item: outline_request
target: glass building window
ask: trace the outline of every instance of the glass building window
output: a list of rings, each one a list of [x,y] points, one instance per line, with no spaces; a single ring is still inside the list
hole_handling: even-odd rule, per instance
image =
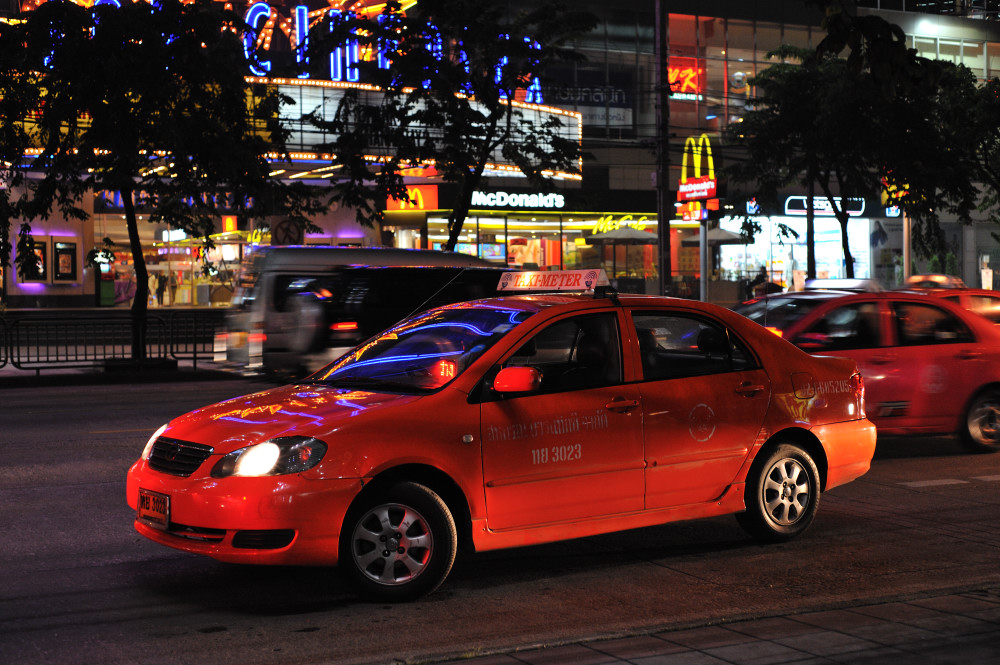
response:
[[[970,68],[977,78],[982,79],[986,79],[986,63],[984,55],[985,45],[983,42],[964,40],[962,46],[962,63],[966,66]]]
[[[991,78],[1000,76],[1000,43],[986,43],[986,50],[987,78]]]

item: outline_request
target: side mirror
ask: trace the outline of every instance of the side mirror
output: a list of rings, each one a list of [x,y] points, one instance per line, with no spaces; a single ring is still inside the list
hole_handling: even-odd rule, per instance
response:
[[[500,393],[524,393],[535,392],[540,388],[542,375],[538,368],[517,366],[502,368],[493,381],[493,391]]]

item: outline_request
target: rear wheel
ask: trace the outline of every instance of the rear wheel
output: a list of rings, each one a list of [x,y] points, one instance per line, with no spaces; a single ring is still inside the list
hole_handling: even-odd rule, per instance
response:
[[[967,409],[962,433],[962,440],[968,448],[977,452],[995,452],[1000,450],[1000,391],[993,389],[988,389],[975,396]]]
[[[792,539],[804,531],[811,523],[816,515],[820,498],[819,474],[816,465],[808,453],[798,446],[786,443],[778,445],[769,452],[765,451],[754,463],[748,476],[745,493],[746,511],[736,516],[739,523],[749,534],[760,540],[768,542],[782,542]]]
[[[340,568],[361,594],[374,600],[399,602],[414,599],[432,592],[444,581],[451,569],[457,552],[457,530],[453,517],[442,499],[430,489],[417,483],[403,482],[389,487],[386,491],[374,492],[350,511],[342,527],[339,563]]]

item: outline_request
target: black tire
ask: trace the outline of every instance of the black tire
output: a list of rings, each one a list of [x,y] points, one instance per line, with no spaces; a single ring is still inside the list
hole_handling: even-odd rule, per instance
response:
[[[444,501],[430,489],[417,483],[403,482],[388,487],[385,491],[375,491],[352,507],[344,521],[340,538],[339,568],[363,597],[378,601],[398,602],[412,600],[430,593],[439,587],[451,570],[458,548],[457,529],[452,515]]]
[[[796,445],[784,443],[770,449],[763,450],[753,464],[747,480],[745,493],[746,511],[736,515],[738,522],[751,536],[765,542],[782,542],[790,540],[804,531],[812,522],[818,509],[820,498],[820,483],[818,469],[808,453]]]
[[[970,403],[965,415],[963,428],[961,432],[962,441],[967,448],[975,452],[990,453],[1000,451],[1000,391],[993,389],[987,389],[977,394]]]

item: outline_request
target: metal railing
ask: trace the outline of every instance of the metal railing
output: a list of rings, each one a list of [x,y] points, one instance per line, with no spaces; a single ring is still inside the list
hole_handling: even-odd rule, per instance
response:
[[[131,312],[124,310],[75,311],[5,314],[0,319],[0,368],[9,365],[18,369],[38,372],[55,369],[85,369],[116,361],[129,361],[132,355],[132,329]],[[224,328],[224,310],[166,310],[148,314],[145,349],[147,360],[190,360],[196,369],[199,360],[209,361],[213,359],[215,335]]]

